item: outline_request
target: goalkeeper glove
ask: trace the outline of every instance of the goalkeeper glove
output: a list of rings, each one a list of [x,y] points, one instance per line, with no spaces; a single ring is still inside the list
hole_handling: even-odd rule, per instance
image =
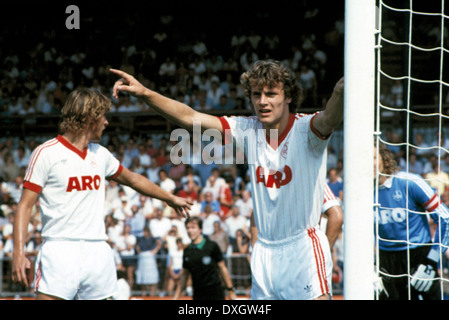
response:
[[[428,265],[420,264],[417,270],[412,276],[411,285],[419,292],[428,292],[432,285],[436,272],[432,266]]]
[[[379,274],[378,275],[376,271],[373,274],[373,284],[375,292],[375,296],[380,299],[385,299],[389,298],[389,294],[386,288],[385,289],[385,284],[389,284],[389,279]],[[386,270],[383,267],[379,270],[384,274],[388,274]]]

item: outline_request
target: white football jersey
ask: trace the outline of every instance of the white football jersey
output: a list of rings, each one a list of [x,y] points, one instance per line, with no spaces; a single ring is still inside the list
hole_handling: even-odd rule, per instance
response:
[[[37,147],[33,152],[28,165],[25,176],[24,187],[39,193],[39,197],[42,219],[42,236],[47,239],[90,240],[106,240],[104,217],[105,187],[105,179],[120,174],[122,167],[118,160],[104,147],[95,143],[90,143],[87,149],[82,152],[75,148],[66,140],[61,135]]]
[[[273,148],[268,142],[260,121],[255,117],[220,117],[224,131],[230,130],[237,148],[243,148],[248,161],[253,195],[254,217],[255,223],[258,229],[258,237],[270,241],[281,240],[292,237],[304,232],[308,229],[319,225],[324,198],[328,139],[320,136],[313,126],[313,118],[315,114],[291,114],[288,125],[284,133],[278,137],[278,148]]]

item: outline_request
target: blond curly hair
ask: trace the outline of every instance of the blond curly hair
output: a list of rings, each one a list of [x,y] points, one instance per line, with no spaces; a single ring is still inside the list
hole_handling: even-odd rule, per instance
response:
[[[61,120],[59,127],[61,134],[65,133],[67,131],[79,131],[85,129],[90,120],[98,120],[107,112],[111,109],[111,100],[99,91],[86,88],[78,88],[70,93],[62,109]]]

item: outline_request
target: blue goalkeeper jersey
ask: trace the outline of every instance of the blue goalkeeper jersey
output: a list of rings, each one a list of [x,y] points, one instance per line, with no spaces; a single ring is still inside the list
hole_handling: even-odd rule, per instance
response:
[[[393,251],[405,250],[408,248],[415,248],[421,244],[435,242],[428,257],[438,262],[440,254],[440,246],[443,253],[449,244],[449,210],[440,200],[439,196],[435,191],[421,176],[404,172],[400,172],[387,179],[383,185],[379,186],[378,201],[380,206],[375,211],[375,218],[379,228],[379,246],[380,250]],[[431,233],[428,218],[429,215],[437,225],[436,232],[433,240]]]

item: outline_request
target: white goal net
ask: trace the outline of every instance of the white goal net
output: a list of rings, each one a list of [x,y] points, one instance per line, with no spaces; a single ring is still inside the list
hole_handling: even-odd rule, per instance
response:
[[[445,0],[378,0],[376,4],[378,9],[378,32],[376,38],[376,102],[374,135],[376,141],[384,144],[395,153],[396,159],[402,171],[419,175],[436,190],[442,202],[449,206],[449,3],[445,6]],[[449,262],[444,244],[440,244],[438,271],[436,275],[441,283],[441,299],[445,298],[449,292],[448,274]],[[441,229],[443,216],[437,221],[433,221],[428,214],[432,237],[436,234],[444,235],[446,231]],[[374,203],[377,204],[377,218],[383,206],[378,203],[379,188],[376,183]],[[401,276],[410,280],[413,269]],[[377,233],[375,245],[379,245],[379,240],[384,240]],[[409,214],[415,213],[407,207],[405,211]],[[414,246],[408,236],[408,247]],[[406,229],[412,232],[409,224]],[[408,217],[403,223],[408,223]],[[382,270],[376,270],[381,274]]]

